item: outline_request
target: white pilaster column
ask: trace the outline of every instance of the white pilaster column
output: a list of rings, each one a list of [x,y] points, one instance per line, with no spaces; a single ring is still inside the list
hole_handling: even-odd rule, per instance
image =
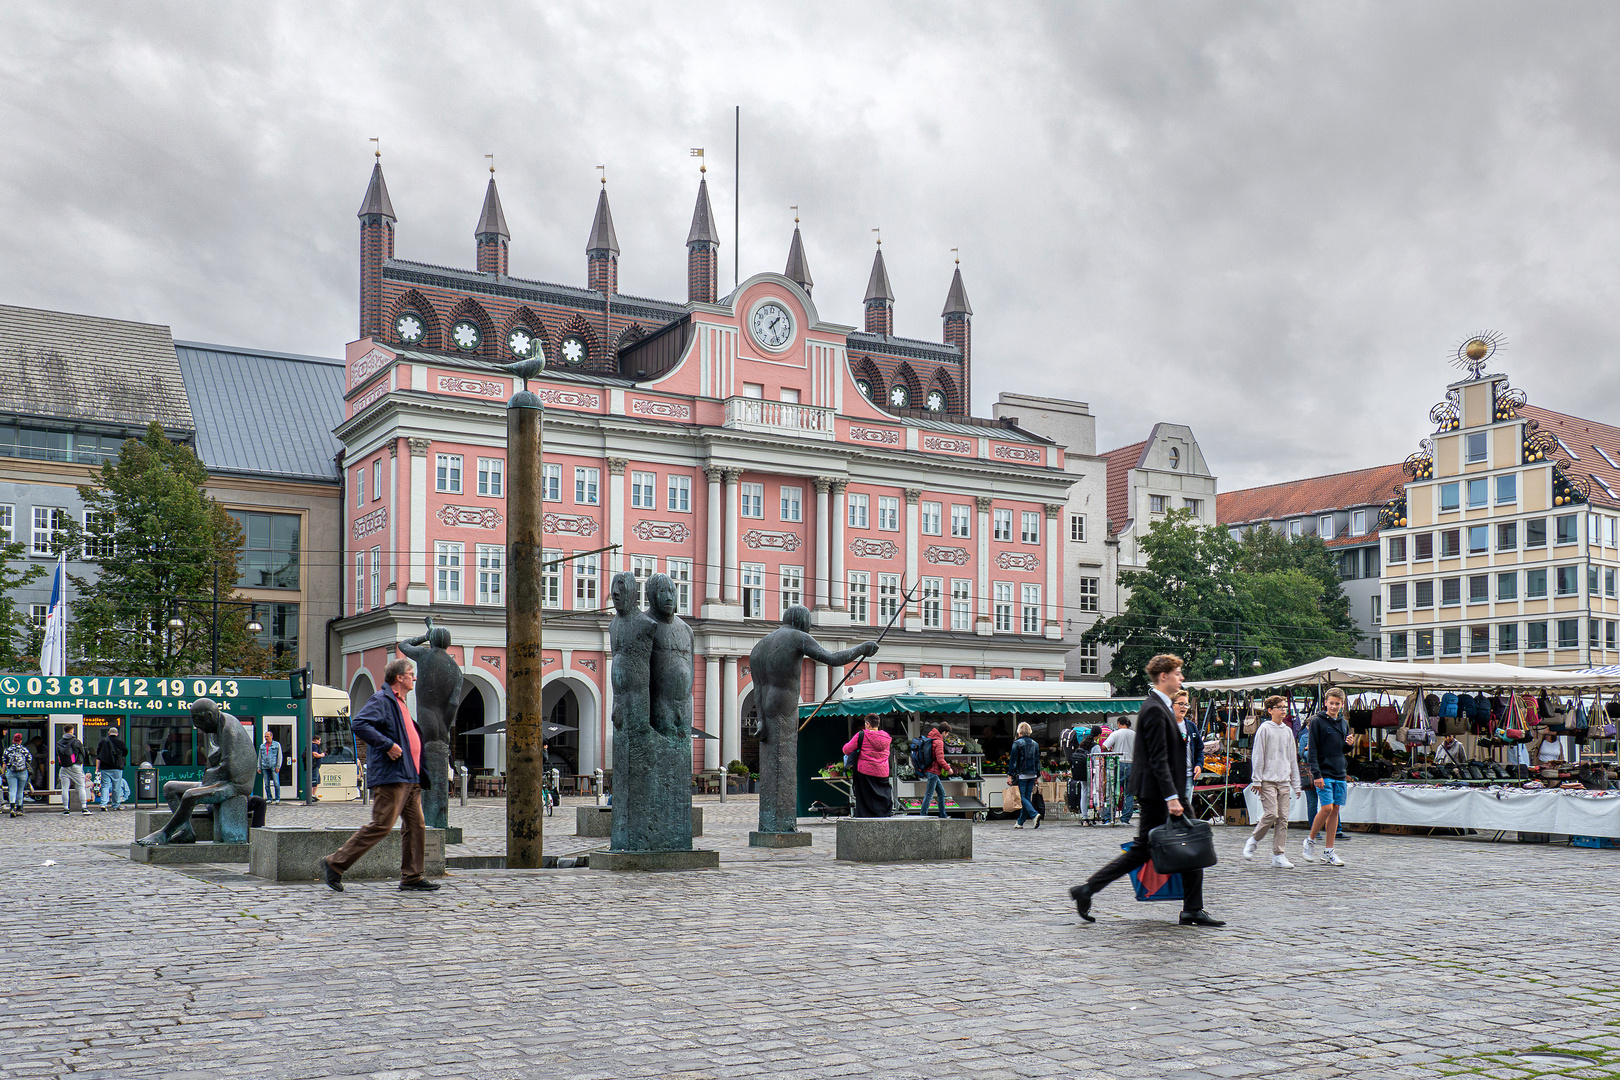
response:
[[[704,709],[704,730],[707,734],[719,736],[722,726],[722,693],[721,660],[717,655],[707,654],[705,658]],[[704,751],[704,769],[709,770],[721,768],[721,741],[717,739],[702,739]]]
[[[740,523],[740,469],[726,469],[724,477],[725,499],[724,548],[724,595],[726,604],[741,604],[739,576],[738,552]]]
[[[425,606],[431,602],[431,591],[429,585],[429,555],[427,549],[427,515],[426,508],[429,466],[428,455],[431,445],[428,439],[412,438],[408,440],[411,463],[410,496],[409,505],[405,509],[410,525],[409,574],[406,589],[406,603]]]
[[[400,574],[398,533],[401,505],[399,480],[398,451],[398,439],[389,442],[389,530],[387,560],[387,572],[383,579],[385,605],[391,606],[400,600],[399,584]]]
[[[623,551],[625,510],[625,482],[626,458],[606,458],[608,470],[608,488],[604,508],[604,531],[608,538],[608,543],[620,545],[619,549],[607,553],[608,579],[625,568]]]
[[[831,559],[830,578],[831,606],[838,611],[846,611],[845,584],[845,534],[847,521],[846,500],[847,481],[837,480],[832,485],[830,513],[832,537],[830,555]]]
[[[978,534],[977,570],[977,610],[975,618],[975,634],[988,637],[993,631],[990,592],[990,540],[991,536],[990,515],[992,501],[990,497],[980,496],[976,498]]]
[[[920,489],[904,489],[906,509],[905,544],[906,568],[905,584],[907,589],[916,590],[919,578],[919,541]],[[919,632],[922,627],[920,607],[914,603],[908,603],[903,617],[904,629],[909,632]]]
[[[1047,553],[1046,596],[1046,622],[1044,630],[1045,638],[1058,641],[1063,635],[1060,605],[1060,583],[1059,570],[1062,545],[1061,526],[1061,514],[1065,508],[1064,504],[1045,504],[1046,545]]]
[[[723,577],[722,564],[722,540],[724,529],[722,514],[723,506],[721,485],[724,471],[717,466],[706,466],[704,472],[707,479],[707,513],[706,564],[704,569],[705,593],[705,602],[711,604],[720,603]]]
[[[815,610],[820,611],[830,608],[831,596],[829,577],[831,570],[831,524],[829,517],[831,480],[817,476],[813,481],[815,486],[816,542],[816,567]],[[818,669],[825,665],[817,665]]]
[[[720,749],[721,767],[728,765],[731,761],[740,759],[740,722],[738,676],[738,656],[727,656],[722,659],[722,725]]]
[[[816,663],[812,665],[814,670],[813,683],[814,700],[818,703],[826,698],[831,686],[830,669],[825,664]]]

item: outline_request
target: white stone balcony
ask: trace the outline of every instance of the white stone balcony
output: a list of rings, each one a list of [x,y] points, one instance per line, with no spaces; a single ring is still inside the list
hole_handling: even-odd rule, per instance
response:
[[[804,438],[833,441],[835,437],[834,409],[786,402],[778,402],[746,397],[733,397],[726,400],[723,427],[730,429],[775,435],[794,435]]]

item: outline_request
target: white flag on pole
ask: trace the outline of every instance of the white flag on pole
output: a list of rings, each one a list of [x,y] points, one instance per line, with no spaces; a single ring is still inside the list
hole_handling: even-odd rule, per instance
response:
[[[59,553],[59,560],[54,572],[51,597],[47,613],[40,659],[42,676],[65,676],[66,660],[66,551]]]

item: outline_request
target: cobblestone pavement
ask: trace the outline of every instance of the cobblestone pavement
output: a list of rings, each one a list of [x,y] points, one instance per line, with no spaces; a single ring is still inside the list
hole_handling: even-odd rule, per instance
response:
[[[273,885],[223,867],[186,872],[130,863],[120,846],[133,836],[133,814],[39,814],[0,822],[0,1072],[9,1077],[456,1077],[1045,1077],[1620,1076],[1620,981],[1615,980],[1620,852],[1454,839],[1360,836],[1342,849],[1349,865],[1277,871],[1239,857],[1245,829],[1217,829],[1222,863],[1208,874],[1207,897],[1225,930],[1180,929],[1173,905],[1135,903],[1123,883],[1100,894],[1097,925],[1080,924],[1065,889],[1114,852],[1126,830],[1058,825],[1018,832],[1002,821],[977,825],[972,863],[874,866],[834,862],[832,827],[810,822],[814,847],[773,853],[746,848],[755,803],[708,799],[704,845],[721,851],[720,869],[682,874],[616,874],[590,870],[454,871],[438,894],[401,894],[388,883],[353,883],[340,895],[317,885]],[[504,803],[485,799],[451,811],[474,853],[503,850]],[[271,824],[356,824],[368,814],[360,805],[284,806],[271,808]],[[583,851],[566,806],[547,822],[549,851]],[[1577,1055],[1558,1062],[1514,1056],[1536,1048]]]

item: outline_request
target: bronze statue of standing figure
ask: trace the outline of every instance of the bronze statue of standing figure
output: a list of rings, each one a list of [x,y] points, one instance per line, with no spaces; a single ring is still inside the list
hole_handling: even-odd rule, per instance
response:
[[[398,643],[399,653],[415,662],[417,670],[415,718],[423,738],[422,765],[432,786],[422,791],[422,806],[426,828],[448,828],[448,810],[450,791],[450,736],[461,697],[463,678],[460,666],[448,652],[452,640],[450,631],[444,627],[434,628],[431,616],[426,619],[426,634]]]

